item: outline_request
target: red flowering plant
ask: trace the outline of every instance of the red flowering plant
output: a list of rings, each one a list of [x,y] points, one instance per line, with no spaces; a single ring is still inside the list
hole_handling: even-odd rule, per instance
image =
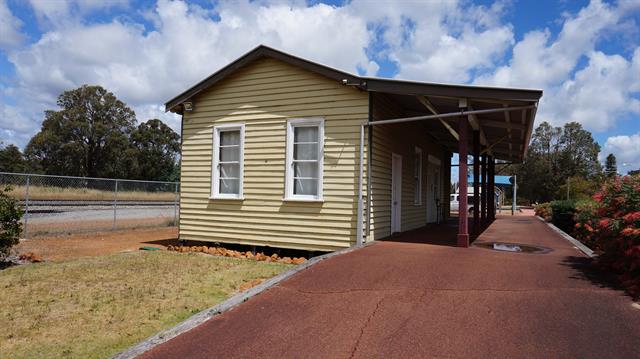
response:
[[[535,216],[536,215],[544,219],[545,221],[550,222],[552,217],[552,212],[551,205],[548,201],[544,203],[538,204],[534,207],[535,212]]]
[[[623,285],[634,295],[640,295],[640,175],[617,177],[606,181],[599,192],[594,195],[591,203],[586,202],[580,205],[575,216],[576,223],[574,233],[576,237],[599,253],[597,263],[617,273]]]
[[[575,223],[575,227],[573,231],[573,236],[594,250],[598,250],[598,245],[596,239],[595,231],[597,228],[598,218],[597,214],[599,202],[592,200],[584,200],[576,203],[576,212],[574,216]]]

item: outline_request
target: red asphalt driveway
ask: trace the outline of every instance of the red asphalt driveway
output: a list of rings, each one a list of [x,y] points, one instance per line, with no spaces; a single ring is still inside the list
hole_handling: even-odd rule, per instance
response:
[[[533,216],[502,216],[479,237],[478,242],[500,241],[545,246],[554,250],[546,254],[505,253],[476,247],[466,249],[434,244],[391,242],[381,242],[350,253],[326,260],[300,273],[230,311],[215,317],[196,328],[161,345],[144,354],[145,358],[399,358],[417,357],[478,358],[495,357],[526,358],[640,358],[640,310],[632,307],[632,300],[622,292],[603,283],[583,264],[586,260],[579,251]],[[407,235],[412,240],[435,233],[431,230]]]

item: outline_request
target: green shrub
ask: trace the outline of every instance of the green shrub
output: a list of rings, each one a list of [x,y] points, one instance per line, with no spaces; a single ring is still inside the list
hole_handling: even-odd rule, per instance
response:
[[[544,202],[546,203],[537,204],[534,209],[537,216],[539,216],[545,220],[545,221],[550,222],[552,218],[552,211],[551,204],[548,202]]]
[[[576,202],[569,200],[559,200],[557,201],[553,201],[550,203],[552,211],[552,223],[562,230],[567,233],[571,233],[574,227],[574,214],[576,210]]]
[[[594,236],[593,235],[593,228],[597,227],[598,219],[597,213],[599,205],[597,201],[593,200],[584,200],[576,202],[576,212],[574,216],[575,227],[572,233],[574,237],[585,244],[590,248],[596,250],[598,246]]]
[[[602,266],[613,271],[618,275],[621,282],[633,296],[640,296],[640,176],[624,176],[607,180],[600,191],[593,196],[594,204],[578,207],[579,211],[576,215],[575,231],[577,238],[587,244],[591,244],[600,254],[596,261]]]
[[[0,259],[4,259],[9,254],[12,247],[18,243],[22,228],[20,220],[22,218],[23,212],[19,207],[16,200],[8,196],[7,194],[11,189],[7,187],[3,190],[0,189]]]
[[[555,194],[555,198],[566,198],[567,194],[567,186],[569,186],[569,199],[579,201],[582,200],[589,200],[594,193],[597,192],[600,186],[601,182],[597,179],[588,180],[584,178],[580,177],[572,177],[567,180],[567,182],[559,186]]]

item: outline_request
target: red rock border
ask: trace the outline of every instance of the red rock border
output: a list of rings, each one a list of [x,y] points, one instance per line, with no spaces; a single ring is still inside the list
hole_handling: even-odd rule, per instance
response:
[[[175,246],[169,245],[166,250],[181,252],[198,252],[212,255],[237,258],[243,258],[257,260],[257,261],[274,262],[289,264],[293,264],[297,265],[303,263],[307,260],[303,257],[280,257],[275,253],[270,256],[268,256],[261,252],[254,254],[250,251],[243,252],[234,250],[230,250],[222,247],[194,246]]]

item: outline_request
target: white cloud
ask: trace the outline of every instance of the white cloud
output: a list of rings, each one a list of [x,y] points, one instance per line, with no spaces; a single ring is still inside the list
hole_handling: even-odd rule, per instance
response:
[[[512,58],[508,65],[499,67],[493,74],[476,79],[476,82],[505,86],[513,86],[543,88],[558,84],[568,78],[582,56],[592,51],[603,30],[616,24],[620,17],[620,13],[614,9],[598,0],[593,0],[588,6],[580,10],[576,16],[572,17],[567,15],[560,32],[555,40],[551,41],[551,33],[547,30],[536,30],[528,33],[514,46]]]
[[[59,27],[74,23],[80,23],[83,17],[88,14],[100,10],[104,10],[116,7],[124,7],[128,5],[129,0],[37,0],[28,0],[41,26],[46,27]]]
[[[164,105],[160,104],[149,104],[147,105],[134,106],[133,110],[134,110],[139,121],[143,122],[150,119],[159,119],[173,129],[179,133],[180,133],[181,118],[179,115],[169,112],[165,112]]]
[[[529,32],[513,48],[512,58],[507,65],[499,67],[491,73],[477,78],[474,83],[545,89],[537,118],[538,122],[547,121],[555,125],[560,125],[572,121],[579,121],[589,130],[597,132],[605,131],[616,126],[618,118],[630,113],[639,114],[640,104],[634,94],[640,87],[640,46],[629,60],[620,55],[609,55],[596,50],[597,43],[621,28],[630,31],[631,24],[624,22],[634,6],[631,2],[623,2],[617,7],[604,3],[599,0],[593,0],[574,16],[566,15],[561,31],[554,40],[549,30],[537,30]],[[580,68],[582,60],[586,60],[586,65]],[[637,42],[630,46],[639,46]]]
[[[585,127],[593,131],[599,132],[611,129],[617,123],[618,119],[629,113],[640,115],[640,101],[632,96],[640,89],[640,46],[630,61],[619,55],[609,55],[596,51],[588,54],[589,63],[586,67],[576,72],[573,78],[565,81],[558,87],[550,91],[545,102],[545,106],[540,114],[541,118],[550,119],[555,123],[574,121],[580,122]]]
[[[441,2],[375,2],[355,0],[342,6],[308,5],[302,1],[255,2],[243,1],[218,3],[214,8],[205,8],[180,1],[160,0],[151,8],[135,9],[154,26],[149,28],[124,16],[97,23],[88,22],[85,16],[101,12],[108,14],[114,7],[129,8],[128,1],[71,0],[65,1],[33,1],[31,5],[44,33],[36,42],[7,49],[8,59],[15,67],[15,77],[0,86],[3,97],[0,140],[10,135],[22,144],[37,131],[45,109],[56,108],[55,99],[63,91],[86,84],[101,84],[135,109],[140,120],[156,117],[167,121],[175,130],[179,130],[178,117],[163,112],[163,103],[252,48],[262,43],[344,70],[376,75],[380,61],[393,61],[398,67],[397,77],[436,82],[469,82],[478,84],[543,88],[545,92],[537,118],[559,125],[576,119],[590,130],[601,131],[617,126],[617,119],[640,114],[640,43],[632,35],[636,28],[631,14],[640,10],[637,0],[623,0],[613,5],[594,0],[577,13],[563,16],[561,30],[556,36],[547,29],[533,30],[516,42],[512,25],[504,22],[508,2],[497,1],[492,6],[474,6],[465,0]],[[598,44],[618,33],[628,37],[629,53],[611,54],[598,49]],[[0,33],[6,23],[19,35],[20,20],[11,15],[4,1],[0,0]],[[20,124],[11,124],[9,118],[20,118]]]
[[[604,159],[611,152],[616,156],[618,169],[618,173],[625,173],[631,170],[640,169],[640,133],[639,133],[628,136],[626,135],[609,137],[606,141],[602,153]]]
[[[357,1],[352,4],[352,12],[361,14],[384,32],[382,37],[387,48],[386,55],[397,64],[399,70],[396,77],[400,78],[438,82],[467,82],[471,80],[473,71],[493,68],[513,43],[513,33],[510,25],[501,24],[499,19],[504,10],[502,2],[496,2],[492,7],[472,6],[464,2],[453,1],[447,2],[396,2],[374,5],[365,1]]]
[[[15,144],[21,146],[29,141],[34,128],[39,127],[39,121],[35,119],[35,114],[15,106],[6,104],[0,101],[0,141],[6,144]]]
[[[24,39],[24,35],[19,32],[22,25],[22,21],[13,15],[5,0],[0,0],[0,35],[0,49],[6,49],[14,47],[21,43]]]
[[[81,21],[65,21],[65,14],[94,10],[93,2],[34,2],[33,6],[38,16],[50,22],[52,29],[44,34],[37,42],[23,49],[10,52],[9,59],[14,64],[18,85],[7,90],[8,94],[22,102],[23,107],[37,108],[40,118],[43,109],[55,107],[55,97],[63,91],[87,84],[98,84],[107,88],[136,110],[139,120],[146,120],[150,116],[168,119],[174,130],[179,130],[179,123],[174,115],[163,115],[161,109],[164,102],[259,44],[264,43],[333,66],[354,72],[359,68],[369,72],[377,72],[378,66],[367,58],[365,50],[371,36],[363,19],[355,17],[343,8],[319,4],[310,7],[294,5],[264,5],[246,2],[224,3],[215,9],[221,19],[214,21],[211,17],[211,11],[179,1],[159,0],[151,16],[157,28],[150,31],[141,25],[115,19],[108,23],[85,24]],[[32,128],[29,132],[33,134],[38,128]],[[78,10],[78,5],[86,8]]]

